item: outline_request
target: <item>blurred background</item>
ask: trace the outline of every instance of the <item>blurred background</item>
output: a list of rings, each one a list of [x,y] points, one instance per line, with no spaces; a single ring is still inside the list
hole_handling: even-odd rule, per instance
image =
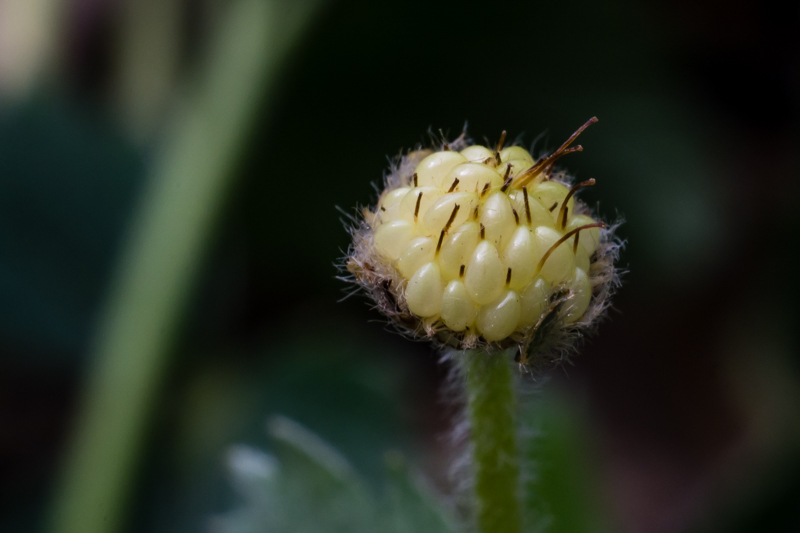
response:
[[[333,444],[368,481],[381,479],[385,451],[400,450],[441,492],[447,492],[448,418],[438,389],[447,372],[429,346],[391,334],[361,296],[341,301],[345,288],[334,265],[349,242],[338,211],[373,202],[389,157],[428,139],[428,129],[496,140],[503,129],[528,147],[541,133],[536,152],[556,147],[592,115],[601,119],[580,137],[585,151],[561,161],[576,177],[599,182],[581,196],[608,219],[626,218],[618,233],[628,242],[619,265],[629,270],[613,311],[571,366],[557,370],[544,388],[543,476],[558,530],[636,533],[800,531],[800,365],[796,270],[800,165],[800,9],[796,3],[719,1],[421,2],[235,0],[0,0],[0,532],[67,531],[74,489],[109,477],[114,486],[109,531],[184,532],[206,530],[210,518],[239,505],[224,466],[226,450],[238,442],[269,450],[264,421],[272,414],[288,415]]]

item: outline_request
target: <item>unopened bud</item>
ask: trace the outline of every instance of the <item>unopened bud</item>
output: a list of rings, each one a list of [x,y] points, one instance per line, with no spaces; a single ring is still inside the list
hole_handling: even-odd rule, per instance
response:
[[[573,186],[563,172],[554,172],[553,163],[564,154],[582,149],[568,147],[578,134],[597,119],[592,119],[554,153],[537,161],[521,146],[490,148],[469,143],[463,136],[438,151],[415,151],[397,161],[375,208],[364,211],[364,219],[353,229],[354,243],[346,266],[357,283],[367,289],[382,310],[405,331],[460,348],[469,348],[488,343],[504,346],[516,343],[526,350],[546,325],[555,337],[589,325],[607,305],[606,299],[618,281],[613,264],[620,246],[604,223],[574,196],[579,189],[595,184],[593,179]],[[553,348],[561,341],[553,338]]]

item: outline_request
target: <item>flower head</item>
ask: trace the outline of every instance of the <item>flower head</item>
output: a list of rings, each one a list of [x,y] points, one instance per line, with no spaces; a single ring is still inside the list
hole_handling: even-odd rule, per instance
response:
[[[385,180],[385,187],[375,207],[363,210],[352,230],[353,242],[345,265],[353,281],[368,291],[380,310],[407,334],[427,337],[440,344],[459,348],[520,346],[519,361],[530,365],[542,358],[557,359],[565,355],[574,337],[593,324],[609,303],[607,299],[619,282],[614,267],[620,244],[613,236],[613,230],[593,215],[590,209],[575,196],[580,189],[595,184],[595,179],[573,184],[565,172],[555,170],[554,163],[565,154],[582,150],[581,146],[569,147],[577,136],[597,118],[589,120],[553,153],[536,160],[521,146],[504,147],[505,131],[494,148],[473,144],[463,134],[453,142],[443,142],[434,149],[419,149],[397,158]]]

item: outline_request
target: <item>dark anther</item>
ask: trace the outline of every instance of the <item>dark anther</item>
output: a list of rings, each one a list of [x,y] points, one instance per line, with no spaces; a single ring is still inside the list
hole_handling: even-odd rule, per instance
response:
[[[458,212],[460,208],[460,204],[455,204],[454,208],[447,222],[443,231],[447,232],[455,219]]]
[[[562,230],[566,225],[567,215],[567,206],[568,202],[575,193],[582,188],[593,185],[597,182],[593,178],[586,181],[573,185],[570,190],[567,194],[564,200],[558,217],[561,222],[561,226]]]
[[[602,222],[584,225],[574,229],[564,235],[549,248],[540,261],[537,267],[535,276],[539,274],[549,256],[563,243],[571,237],[583,230],[596,227],[603,228],[607,226]]]
[[[500,139],[497,144],[496,149],[495,151],[499,153],[501,149],[502,149],[506,138],[507,133],[504,129],[501,134]]]
[[[577,146],[568,150],[568,147],[588,126],[598,121],[597,117],[592,117],[571,136],[553,153],[546,157],[539,159],[534,166],[524,172],[517,177],[518,183],[523,185],[534,179],[548,169],[562,156],[573,152],[582,151],[582,146]]]
[[[532,221],[531,216],[529,204],[528,193],[527,188],[528,187],[524,186],[522,188],[523,192],[526,214],[528,225],[530,225]]]

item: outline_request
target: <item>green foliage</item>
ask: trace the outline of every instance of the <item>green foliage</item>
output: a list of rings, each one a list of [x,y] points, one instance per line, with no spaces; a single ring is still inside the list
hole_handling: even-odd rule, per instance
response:
[[[212,529],[216,533],[299,533],[334,532],[351,533],[383,531],[389,533],[445,533],[455,531],[445,506],[411,471],[398,453],[392,452],[386,455],[387,476],[382,491],[375,492],[339,453],[313,433],[291,420],[277,416],[269,422],[268,430],[276,445],[275,456],[246,446],[236,446],[229,451],[228,461],[234,484],[245,502],[241,508],[215,520]]]
[[[527,531],[555,533],[602,533],[609,530],[607,523],[607,513],[601,504],[594,453],[596,438],[588,428],[590,424],[581,408],[557,391],[548,390],[540,398],[538,390],[522,402],[521,422],[527,426],[523,429],[525,437],[520,440],[523,470],[525,481],[522,504]]]
[[[156,408],[156,396],[166,371],[168,357],[221,207],[230,187],[230,177],[240,159],[258,107],[269,104],[281,66],[319,4],[314,1],[294,2],[243,0],[232,3],[219,29],[195,85],[168,128],[122,254],[99,324],[92,349],[94,358],[72,444],[54,506],[51,531],[62,533],[114,532],[120,528],[149,416]]]

